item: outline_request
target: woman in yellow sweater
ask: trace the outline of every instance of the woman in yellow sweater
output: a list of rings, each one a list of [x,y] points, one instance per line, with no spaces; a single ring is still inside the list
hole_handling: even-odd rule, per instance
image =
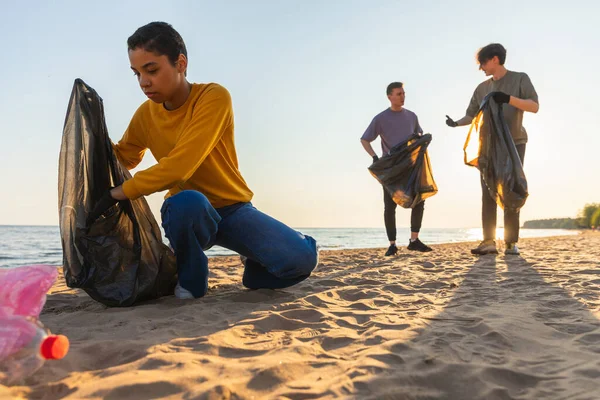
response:
[[[243,284],[249,288],[285,288],[306,279],[317,265],[318,255],[315,240],[296,231],[254,208],[250,201],[253,195],[239,171],[234,139],[234,116],[229,92],[217,83],[193,84],[186,81],[187,52],[183,39],[171,25],[163,22],[153,22],[138,29],[128,40],[128,50],[131,67],[143,92],[150,98],[138,108],[121,140],[114,147],[117,157],[126,168],[132,169],[140,163],[146,150],[150,150],[158,163],[150,168],[136,173],[133,178],[110,190],[98,204],[89,217],[95,219],[117,202],[167,190],[168,194],[161,210],[162,225],[176,255],[179,281],[175,293],[180,298],[203,297],[208,289],[208,260],[203,251],[216,244],[239,253],[245,261]]]

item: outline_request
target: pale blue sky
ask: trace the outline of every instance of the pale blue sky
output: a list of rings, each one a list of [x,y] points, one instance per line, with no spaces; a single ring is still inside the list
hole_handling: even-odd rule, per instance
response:
[[[382,227],[382,188],[367,171],[370,160],[358,141],[373,116],[389,106],[384,89],[390,81],[405,81],[406,108],[416,112],[425,131],[434,134],[429,154],[440,193],[427,201],[423,228],[480,226],[480,193],[478,172],[462,163],[462,148],[468,128],[447,129],[444,115],[462,118],[474,88],[484,79],[473,58],[478,48],[491,42],[500,42],[508,49],[507,68],[528,73],[540,97],[540,113],[526,115],[524,123],[530,136],[525,165],[531,195],[522,213],[522,219],[574,216],[585,202],[600,201],[600,116],[596,104],[600,81],[594,67],[599,66],[600,3],[592,1],[416,2],[392,1],[252,1],[202,2],[131,1],[83,2],[79,1],[21,2],[0,0],[3,55],[0,64],[0,167],[3,189],[0,198],[0,224],[58,224],[57,186],[58,161],[65,111],[74,79],[81,78],[103,96],[108,128],[114,142],[120,138],[134,111],[145,100],[129,67],[125,40],[140,26],[155,19],[169,22],[182,34],[189,52],[188,78],[194,82],[217,82],[228,88],[233,98],[236,123],[236,138],[241,170],[255,194],[254,205],[294,227]],[[398,226],[408,226],[410,212],[399,209]],[[157,217],[163,194],[148,197]],[[154,161],[148,154],[141,167],[149,167]],[[381,153],[378,141],[373,147]]]

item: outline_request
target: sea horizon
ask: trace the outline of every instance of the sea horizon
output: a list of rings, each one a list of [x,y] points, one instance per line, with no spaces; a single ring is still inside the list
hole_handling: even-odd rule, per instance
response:
[[[59,225],[0,225],[0,268],[12,267],[35,264],[62,265],[62,248]],[[312,236],[316,239],[320,250],[333,250],[383,248],[388,246],[389,242],[383,227],[377,228],[293,228],[303,234]],[[421,240],[429,245],[446,243],[475,242],[481,240],[482,236],[481,227],[471,228],[424,228],[420,234]],[[524,238],[571,235],[579,234],[581,230],[549,229],[521,229],[519,237]],[[205,252],[208,257],[237,255],[237,253],[219,246],[214,246]],[[407,245],[410,234],[410,227],[397,227],[397,246]],[[501,240],[503,233],[503,228],[497,228],[497,237]],[[164,243],[169,244],[162,231]]]

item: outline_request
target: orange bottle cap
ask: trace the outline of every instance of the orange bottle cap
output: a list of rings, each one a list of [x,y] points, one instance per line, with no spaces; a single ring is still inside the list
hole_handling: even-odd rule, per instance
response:
[[[69,347],[69,341],[67,337],[63,335],[50,335],[44,339],[41,345],[40,351],[43,358],[49,360],[54,360],[61,359],[68,353]]]

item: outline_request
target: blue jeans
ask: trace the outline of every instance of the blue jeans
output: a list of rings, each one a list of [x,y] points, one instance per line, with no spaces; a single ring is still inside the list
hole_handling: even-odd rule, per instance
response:
[[[251,289],[268,288],[273,289],[289,287],[308,278],[318,262],[318,254],[315,241],[312,237],[303,235],[269,216],[259,211],[250,203],[237,203],[230,206],[215,209],[204,195],[198,191],[186,190],[166,199],[161,209],[162,225],[176,256],[179,284],[197,298],[206,295],[208,287],[208,259],[204,252],[215,244],[234,251],[245,257],[243,280],[243,285]]]

